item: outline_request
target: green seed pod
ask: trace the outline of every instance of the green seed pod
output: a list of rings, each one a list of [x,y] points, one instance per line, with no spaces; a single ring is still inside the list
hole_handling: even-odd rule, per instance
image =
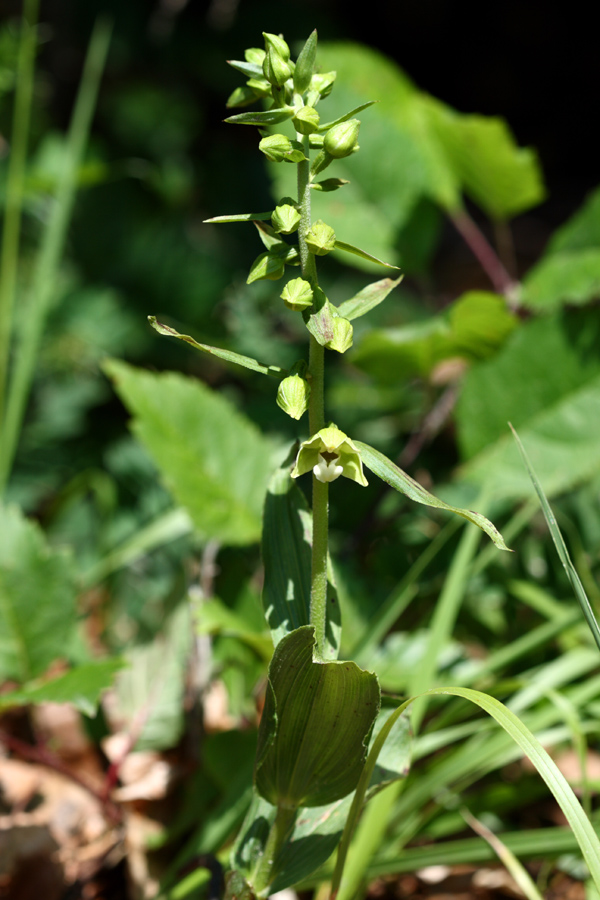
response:
[[[309,307],[313,304],[313,291],[309,282],[300,277],[288,281],[280,296],[283,299],[286,306],[291,309],[300,311]]]
[[[301,146],[297,141],[292,141],[286,136],[282,134],[274,134],[262,139],[259,144],[259,150],[265,154],[270,161],[275,162],[281,162],[283,161],[295,163],[300,162],[306,159]]]
[[[294,374],[283,379],[279,384],[276,401],[278,406],[285,412],[296,420],[300,419],[308,407],[308,403],[311,389],[309,383],[298,374]]]
[[[321,220],[317,220],[306,234],[306,243],[310,252],[320,256],[325,255],[334,249],[336,237],[333,228],[327,225]]]
[[[343,317],[339,316],[334,318],[332,323],[334,336],[325,346],[329,349],[335,350],[340,353],[343,353],[351,347],[353,342],[353,327],[350,321]]]
[[[250,284],[258,280],[277,280],[283,276],[285,267],[284,262],[282,258],[272,253],[264,252],[257,257],[253,263],[246,283]]]
[[[294,205],[287,204],[283,204],[277,206],[271,218],[271,221],[274,231],[278,233],[290,234],[296,231],[300,222],[301,218],[300,214]]]
[[[292,120],[295,128],[298,133],[306,135],[317,131],[320,121],[320,117],[318,113],[313,107],[305,106],[298,110]]]
[[[332,481],[343,475],[363,486],[368,486],[362,467],[362,461],[359,450],[347,436],[333,424],[321,430],[311,438],[301,444],[291,476],[295,478],[312,470],[317,480],[324,482]]]
[[[338,159],[349,156],[357,147],[357,142],[360,125],[360,121],[356,119],[352,119],[334,126],[327,131],[324,138],[324,148],[331,156]]]

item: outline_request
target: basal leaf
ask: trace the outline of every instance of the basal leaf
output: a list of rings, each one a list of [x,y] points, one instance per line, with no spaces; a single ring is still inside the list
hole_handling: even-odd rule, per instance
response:
[[[287,807],[322,806],[344,797],[356,787],[366,757],[368,737],[379,709],[379,688],[376,677],[348,661],[323,662],[314,660],[314,627],[305,625],[284,637],[276,647],[269,669],[267,694],[259,734],[254,781],[260,794],[271,803]]]
[[[528,308],[540,311],[552,311],[567,303],[581,305],[598,298],[600,294],[600,250],[596,248],[586,248],[581,250],[557,253],[542,258],[527,274],[524,280],[521,301]]]
[[[196,528],[203,536],[228,544],[246,544],[259,540],[262,506],[271,467],[271,448],[252,423],[224,398],[211,391],[199,381],[174,373],[156,374],[112,360],[105,364],[106,371],[114,381],[117,391],[133,416],[132,430],[146,447],[160,470],[167,485],[180,504],[188,510]]]
[[[481,514],[473,511],[450,506],[437,498],[429,492],[381,453],[363,442],[353,441],[360,452],[364,465],[385,482],[414,501],[431,507],[447,510],[456,514],[476,525],[488,535],[499,549],[508,550],[501,535],[492,523]]]
[[[76,624],[75,593],[75,570],[70,556],[49,547],[39,526],[27,518],[14,506],[0,505],[0,678],[25,682],[42,674],[55,659],[64,657]]]
[[[179,333],[173,328],[157,321],[156,317],[152,316],[148,316],[148,320],[153,329],[161,335],[175,337],[188,343],[192,346],[201,351],[237,365],[240,365],[253,371],[278,377],[284,376],[287,372],[279,367],[266,365],[260,363],[256,360],[236,353],[196,342],[191,336]]]

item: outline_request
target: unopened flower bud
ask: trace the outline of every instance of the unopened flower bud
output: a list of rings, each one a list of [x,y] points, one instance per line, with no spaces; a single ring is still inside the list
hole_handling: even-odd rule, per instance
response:
[[[288,61],[290,58],[290,49],[285,40],[281,36],[270,33],[263,33],[263,37],[265,41],[265,52],[267,53],[271,50],[275,51],[284,61]]]
[[[353,342],[353,327],[350,321],[343,317],[339,316],[334,318],[332,323],[334,336],[325,346],[329,349],[335,350],[340,353],[343,353],[351,347]]]
[[[319,113],[313,107],[307,106],[298,109],[292,120],[295,128],[298,133],[306,135],[317,131],[319,125],[320,119]]]
[[[286,136],[282,134],[274,134],[262,139],[259,144],[259,148],[267,157],[271,162],[279,162],[284,161],[297,163],[302,161],[306,158],[299,143],[291,140]]]
[[[298,374],[294,374],[283,379],[279,384],[276,401],[279,407],[294,419],[300,419],[307,409],[311,390],[309,383]]]
[[[277,206],[272,215],[271,221],[274,231],[278,233],[290,234],[296,231],[300,222],[301,218],[300,214],[294,205],[287,204],[283,204]]]
[[[330,72],[328,73],[318,73],[314,75],[311,80],[306,100],[309,105],[313,106],[317,103],[319,99],[323,99],[331,93],[336,76],[336,72]]]
[[[366,487],[368,483],[363,472],[361,456],[358,449],[349,438],[334,425],[322,429],[311,438],[301,444],[291,476],[295,478],[311,470],[318,481],[327,482],[335,480],[342,475]]]
[[[356,119],[352,119],[334,126],[327,131],[324,138],[324,149],[334,158],[343,158],[348,156],[354,151],[357,146],[358,135],[360,126],[360,121]]]
[[[310,283],[300,277],[288,281],[280,296],[283,299],[286,306],[291,309],[300,311],[311,306],[313,302],[314,295]]]
[[[292,69],[289,64],[290,52],[288,45],[281,37],[271,34],[263,33],[265,40],[265,56],[262,65],[265,78],[273,85],[280,87],[285,83],[292,73]]]
[[[258,280],[277,280],[283,276],[285,268],[284,262],[282,258],[272,253],[264,252],[257,257],[253,263],[246,283],[250,284]]]
[[[317,220],[306,234],[306,244],[310,252],[320,256],[325,255],[334,249],[336,237],[333,228],[327,225],[321,220]]]

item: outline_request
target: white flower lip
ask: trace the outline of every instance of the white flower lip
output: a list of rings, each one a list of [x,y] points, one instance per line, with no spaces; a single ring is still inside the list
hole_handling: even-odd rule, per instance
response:
[[[319,454],[319,462],[313,468],[313,474],[320,482],[331,482],[339,478],[343,471],[343,466],[337,464],[339,457],[336,458],[329,461]]]

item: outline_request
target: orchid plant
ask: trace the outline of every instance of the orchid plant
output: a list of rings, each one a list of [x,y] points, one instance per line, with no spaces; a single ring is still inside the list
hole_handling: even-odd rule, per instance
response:
[[[333,251],[356,255],[391,270],[395,268],[339,238],[332,227],[312,214],[312,201],[322,192],[342,190],[347,181],[324,172],[338,160],[359,152],[359,114],[372,104],[368,102],[332,121],[322,118],[319,107],[334,88],[336,73],[317,70],[317,32],[312,32],[294,63],[287,42],[280,35],[264,33],[264,48],[246,49],[244,60],[229,63],[247,79],[229,98],[228,107],[246,107],[260,100],[266,108],[234,114],[226,122],[259,128],[258,150],[273,164],[296,167],[297,195],[282,197],[273,210],[209,218],[210,223],[253,222],[264,248],[250,267],[247,284],[260,280],[283,281],[279,296],[289,310],[302,317],[308,333],[308,358],[297,362],[291,370],[202,344],[151,318],[151,325],[162,334],[178,337],[203,351],[279,380],[276,401],[283,412],[300,421],[308,412],[307,435],[272,478],[265,505],[263,539],[264,581],[263,606],[275,647],[269,669],[254,770],[255,797],[232,851],[227,896],[261,898],[298,882],[319,867],[340,844],[332,894],[340,887],[350,838],[365,802],[381,788],[406,775],[409,726],[403,713],[414,697],[395,709],[383,703],[377,677],[351,661],[338,659],[341,627],[334,577],[328,550],[329,490],[341,490],[340,477],[353,481],[349,491],[367,486],[366,469],[415,502],[455,513],[482,529],[500,550],[508,549],[496,528],[480,513],[450,506],[432,495],[378,450],[348,435],[327,419],[324,400],[325,352],[344,353],[353,345],[353,320],[367,313],[387,297],[401,279],[381,278],[336,307],[319,286],[317,260]],[[477,702],[506,727],[511,715],[501,704],[472,690],[444,689]],[[312,509],[308,507],[296,480],[309,476],[312,482]],[[383,760],[388,745],[400,753],[401,761]]]

